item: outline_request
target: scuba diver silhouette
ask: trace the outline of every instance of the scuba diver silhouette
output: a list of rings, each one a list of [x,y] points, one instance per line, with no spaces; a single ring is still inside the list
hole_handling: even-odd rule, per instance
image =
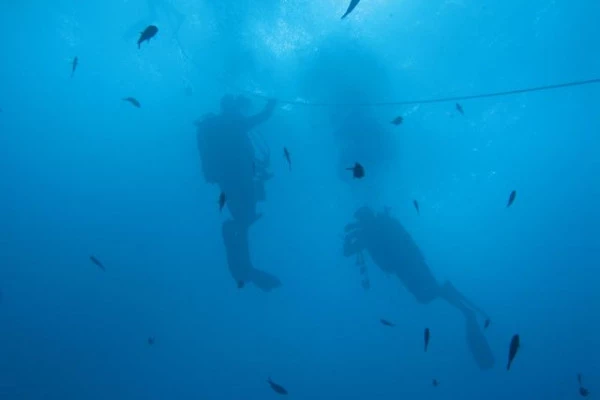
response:
[[[254,268],[251,262],[248,240],[248,231],[252,224],[262,216],[256,212],[257,203],[265,200],[265,182],[273,176],[269,172],[269,151],[263,151],[261,158],[256,155],[254,143],[250,135],[250,131],[270,118],[275,108],[276,100],[270,100],[261,112],[252,116],[245,116],[243,112],[249,108],[251,102],[246,97],[226,95],[221,99],[221,111],[220,115],[207,114],[200,120],[196,122],[198,148],[200,155],[203,174],[207,183],[216,184],[227,197],[227,206],[233,218],[225,221],[222,227],[222,234],[227,256],[228,267],[238,287],[242,288],[247,282],[251,282],[264,291],[269,291],[281,285],[279,279],[267,273]]]
[[[425,261],[424,256],[410,235],[399,222],[386,212],[376,214],[369,207],[362,207],[356,211],[354,215],[356,222],[346,224],[343,253],[345,257],[357,256],[357,264],[364,268],[363,251],[367,251],[372,260],[385,272],[395,275],[403,285],[416,299],[420,304],[427,304],[436,299],[442,299],[460,311],[465,318],[467,343],[470,351],[480,369],[485,370],[492,368],[494,364],[494,358],[489,345],[477,322],[477,312],[485,318],[489,318],[486,314],[463,295],[449,282],[439,285]]]

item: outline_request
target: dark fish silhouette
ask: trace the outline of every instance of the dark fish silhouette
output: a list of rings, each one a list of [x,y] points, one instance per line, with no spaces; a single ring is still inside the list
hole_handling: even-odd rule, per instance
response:
[[[152,344],[153,346],[155,342],[155,338],[153,337],[148,337],[147,341],[148,345],[152,346]]]
[[[516,197],[516,190],[513,190],[510,194],[506,207],[508,208],[509,207],[512,205]]]
[[[292,167],[290,154],[287,148],[285,146],[284,148],[284,157],[285,157],[289,167],[290,172],[292,168]]]
[[[157,27],[153,25],[149,25],[144,31],[140,33],[140,38],[139,38],[137,43],[138,45],[138,49],[141,48],[141,43],[145,42],[143,41],[148,41],[157,34],[158,30],[158,28]]]
[[[104,265],[96,257],[92,256],[90,256],[90,259],[92,263],[99,267],[102,271],[106,271],[106,269]]]
[[[429,328],[425,328],[424,333],[424,351],[427,352],[428,346],[430,339],[430,332]]]
[[[417,200],[413,200],[413,204],[415,209],[416,209],[417,214],[420,215],[420,209],[419,204]]]
[[[346,170],[350,170],[353,171],[353,177],[356,179],[360,179],[364,177],[365,175],[365,171],[363,166],[357,162],[356,162],[354,166],[349,168],[346,168]]]
[[[123,98],[122,100],[130,103],[137,108],[140,108],[141,106],[140,102],[136,99],[132,97],[125,97],[127,98]]]
[[[246,283],[242,280],[239,280],[237,283],[237,287],[240,289],[244,288],[245,284]]]
[[[439,386],[439,381],[437,379],[433,379],[432,381],[432,385],[435,387]]]
[[[462,115],[464,115],[464,111],[462,106],[458,103],[457,102],[455,106],[457,111]]]
[[[219,206],[220,213],[225,205],[226,201],[226,196],[224,192],[221,192],[218,202]]]
[[[487,329],[490,325],[491,322],[489,318],[487,318],[484,322],[484,329]]]
[[[518,334],[515,334],[512,338],[510,343],[508,361],[506,369],[509,370],[516,355],[520,346],[520,338]]]
[[[401,116],[396,117],[393,121],[392,119],[391,124],[396,125],[396,126],[402,124],[403,122],[403,117]]]
[[[273,380],[269,377],[267,381],[273,390],[277,393],[283,395],[287,395],[288,393],[286,389],[282,386],[272,381]]]
[[[380,319],[381,324],[383,324],[385,326],[392,327],[396,327],[394,326],[396,325],[391,322],[385,319]]]
[[[72,71],[71,78],[73,77],[77,68],[78,64],[78,58],[79,57],[75,56],[72,62]]]
[[[354,9],[358,4],[359,4],[360,0],[351,0],[346,12],[345,13],[341,18],[341,19],[345,19]]]

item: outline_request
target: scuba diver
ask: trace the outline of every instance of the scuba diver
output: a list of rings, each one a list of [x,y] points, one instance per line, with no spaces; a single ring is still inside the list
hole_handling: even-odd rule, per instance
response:
[[[479,368],[485,370],[492,368],[494,364],[494,358],[488,343],[477,322],[477,313],[488,319],[484,312],[466,298],[449,282],[439,285],[425,261],[424,256],[410,235],[398,221],[389,215],[389,210],[376,214],[369,207],[362,207],[356,211],[354,215],[356,222],[347,224],[345,228],[344,248],[343,252],[345,257],[357,256],[357,264],[361,266],[361,270],[365,268],[363,252],[366,250],[372,260],[386,273],[395,275],[406,289],[422,304],[427,304],[436,299],[441,299],[460,311],[465,318],[467,344]]]
[[[252,129],[265,122],[270,118],[275,108],[276,100],[270,100],[261,112],[252,116],[244,115],[250,106],[250,100],[243,96],[225,95],[221,100],[221,113],[217,115],[209,113],[196,123],[198,149],[200,154],[202,171],[207,183],[216,184],[227,197],[227,206],[232,216],[230,220],[223,222],[222,231],[229,269],[239,288],[243,288],[246,283],[251,282],[264,291],[269,291],[281,285],[279,279],[252,266],[248,241],[248,231],[252,224],[262,216],[256,211],[257,203],[265,200],[265,182],[273,176],[268,171],[270,161],[268,150],[263,150],[261,156],[256,155],[254,143],[250,135]]]

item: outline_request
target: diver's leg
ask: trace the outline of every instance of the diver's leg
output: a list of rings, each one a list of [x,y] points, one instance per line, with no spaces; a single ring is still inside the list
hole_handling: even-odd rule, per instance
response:
[[[228,267],[231,275],[238,287],[242,288],[244,283],[251,280],[251,271],[252,267],[250,263],[247,234],[247,229],[233,220],[226,220],[222,226],[222,235],[225,248]]]
[[[442,289],[445,292],[447,296],[460,302],[467,307],[476,312],[480,314],[485,318],[488,318],[488,315],[481,309],[468,299],[461,293],[448,281],[446,281]]]
[[[343,253],[345,257],[349,257],[357,254],[363,250],[364,250],[364,248],[360,242],[353,237],[349,235],[347,235],[344,240],[343,251]]]
[[[257,204],[256,200],[255,183],[250,175],[248,177],[229,179],[221,184],[221,191],[227,194],[227,207],[233,218],[239,224],[248,227],[258,220],[262,215],[256,212],[256,208]]]
[[[476,362],[480,369],[485,370],[492,368],[494,364],[494,358],[490,347],[477,321],[475,312],[483,312],[469,301],[450,283],[446,282],[441,288],[439,295],[449,303],[461,311],[465,317],[466,329],[466,338],[468,347]]]
[[[248,227],[239,224],[232,220],[228,220],[223,225],[223,237],[226,250],[228,267],[231,274],[238,288],[243,288],[245,284],[250,282],[260,289],[266,292],[281,286],[281,282],[276,276],[253,267],[251,260],[248,237]]]
[[[481,313],[483,316],[487,316],[484,312],[467,299],[447,280],[444,285],[440,287],[439,296],[446,301],[451,305],[458,309],[465,314],[471,314],[475,312]]]

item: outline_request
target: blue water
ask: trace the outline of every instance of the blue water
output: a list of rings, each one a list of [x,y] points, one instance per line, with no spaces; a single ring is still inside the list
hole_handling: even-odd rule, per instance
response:
[[[579,398],[577,372],[593,395],[600,390],[599,314],[600,258],[600,85],[592,85],[463,102],[464,117],[449,103],[395,107],[354,107],[287,104],[285,100],[305,102],[363,103],[477,94],[600,76],[600,1],[363,0],[348,18],[340,21],[348,0],[227,1],[173,0],[86,2],[67,0],[19,2],[4,0],[0,10],[0,399],[265,399],[277,397],[266,382],[269,375],[296,399],[436,399]],[[257,206],[264,215],[249,231],[252,263],[280,278],[282,286],[266,294],[250,284],[240,291],[228,272],[220,230],[229,210],[218,211],[219,189],[203,180],[193,122],[208,112],[217,112],[224,93],[242,93],[252,97],[254,113],[264,106],[262,95],[280,100],[272,118],[257,130],[271,151],[273,179],[266,183],[267,200]],[[343,228],[363,204],[381,212],[386,206],[413,237],[439,282],[449,280],[488,314],[493,322],[484,333],[495,355],[494,369],[480,371],[467,350],[462,316],[442,301],[422,304],[368,259],[371,290],[364,290],[354,260],[342,256]],[[360,157],[368,172],[364,180],[351,180],[343,168]],[[510,372],[505,371],[510,339],[518,332],[522,344]],[[138,32],[151,23],[160,28],[157,36],[137,50]],[[428,352],[423,353],[423,328],[433,332]],[[292,152],[293,170],[289,172],[281,149]],[[139,110],[120,99],[130,95],[141,101]],[[89,261],[90,254],[103,260],[105,273]],[[358,125],[364,135],[350,138],[344,135]],[[505,208],[510,191],[518,190],[514,205]],[[398,128],[388,122],[399,114],[406,118]],[[394,321],[396,328],[382,327],[380,317]],[[71,79],[71,62],[76,55],[80,64]],[[413,208],[413,198],[420,202],[420,217]]]

